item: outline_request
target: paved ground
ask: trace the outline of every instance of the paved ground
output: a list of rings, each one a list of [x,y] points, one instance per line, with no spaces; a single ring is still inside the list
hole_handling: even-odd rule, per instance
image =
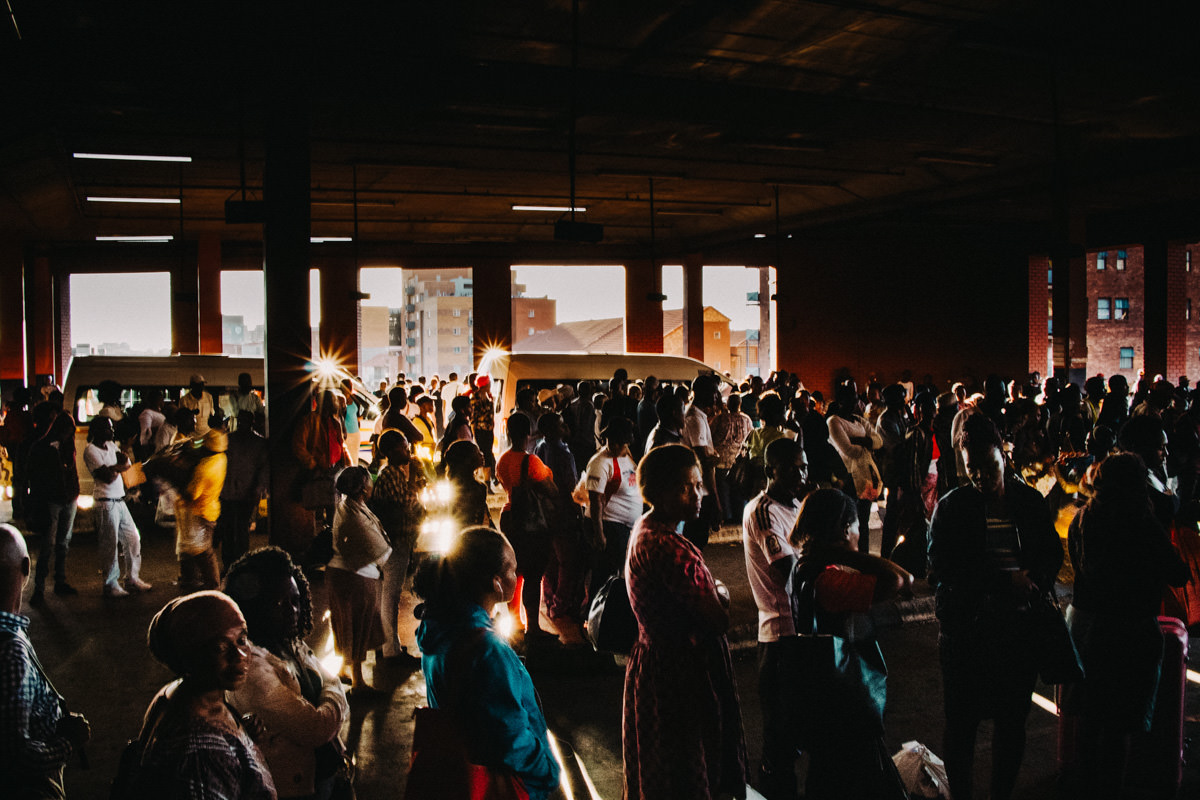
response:
[[[48,593],[44,607],[26,610],[32,620],[32,635],[47,671],[70,705],[91,719],[95,738],[89,749],[90,770],[71,764],[66,780],[71,798],[104,798],[123,743],[137,732],[146,702],[172,676],[150,658],[144,642],[148,620],[172,594],[176,571],[170,533],[152,530],[144,533],[145,575],[156,587],[152,593],[115,602],[101,599],[94,535],[81,533],[72,547],[70,577],[82,592],[78,598],[60,598]],[[574,797],[590,797],[578,764],[582,764],[601,799],[620,798],[620,714],[623,677],[619,667],[592,654],[555,649],[531,651],[527,662],[570,767]],[[888,740],[894,750],[913,738],[941,753],[941,688],[936,656],[936,623],[928,620],[928,601],[920,591],[915,601],[882,610],[883,617],[895,624],[883,629],[879,638],[890,668]],[[358,759],[358,797],[368,800],[401,797],[411,740],[413,708],[424,703],[424,687],[420,674],[375,674],[368,666],[368,677],[388,693],[382,698],[366,702],[352,701],[352,716],[344,732]],[[729,585],[733,598],[735,664],[751,758],[760,753],[758,704],[755,695],[754,611],[746,579],[742,553],[732,529],[705,551],[712,571]],[[1031,800],[1054,798],[1056,717],[1035,706],[1029,720],[1029,742],[1018,795]],[[1191,733],[1200,732],[1200,686],[1191,684],[1188,700]],[[324,619],[311,639],[319,654],[328,650],[330,632]],[[1200,771],[1189,767],[1184,797],[1200,797]],[[978,766],[983,783],[991,743],[985,731],[979,742]],[[323,617],[325,589],[321,581],[314,582],[319,618]]]

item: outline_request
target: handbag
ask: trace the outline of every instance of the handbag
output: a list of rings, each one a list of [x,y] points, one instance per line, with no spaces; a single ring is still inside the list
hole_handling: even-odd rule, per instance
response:
[[[1078,651],[1058,605],[1055,592],[1052,587],[1048,593],[1039,595],[1031,600],[1029,613],[1033,633],[1038,673],[1045,684],[1063,684],[1084,681],[1085,673]]]
[[[814,576],[803,584],[797,599],[797,612],[810,608],[812,616],[795,614],[798,632],[807,621],[809,632],[779,639],[784,690],[783,699],[791,717],[796,720],[797,741],[803,746],[826,740],[831,736],[882,736],[887,692],[887,668],[875,639],[859,642],[840,636],[819,632]]]
[[[411,758],[404,798],[408,800],[528,800],[529,796],[520,778],[508,770],[475,764],[470,761],[465,736],[451,711],[439,708],[419,707],[414,710],[414,726]],[[481,628],[457,641],[447,654],[445,668],[447,691],[452,703],[461,683],[459,676],[466,661],[466,651],[478,646],[484,635]]]
[[[548,538],[553,528],[557,512],[555,499],[542,490],[539,485],[529,481],[528,475],[530,455],[526,454],[523,458],[518,485],[514,486],[510,495],[510,507],[501,514],[501,530],[511,537],[514,533],[519,536],[538,538]]]
[[[625,655],[631,651],[638,634],[638,625],[630,604],[625,580],[622,574],[618,573],[609,577],[598,591],[589,608],[585,629],[596,651]]]

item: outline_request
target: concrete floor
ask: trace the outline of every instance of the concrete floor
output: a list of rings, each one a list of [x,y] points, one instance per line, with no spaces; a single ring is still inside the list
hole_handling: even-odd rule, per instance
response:
[[[62,599],[48,592],[44,607],[23,610],[32,618],[31,634],[46,670],[71,707],[91,719],[94,734],[88,771],[72,762],[66,776],[70,798],[105,798],[123,744],[138,732],[146,703],[171,674],[151,659],[144,642],[150,617],[174,594],[175,565],[172,534],[159,529],[143,532],[144,576],[156,586],[151,593],[111,602],[101,598],[94,534],[82,532],[73,543],[68,571],[81,596]],[[620,714],[623,674],[618,666],[592,653],[551,648],[529,652],[527,662],[542,699],[551,729],[563,749],[574,797],[590,797],[582,773],[594,784],[596,797],[614,800],[621,796]],[[893,751],[914,738],[941,753],[941,681],[936,652],[937,624],[929,620],[929,601],[919,596],[909,604],[884,610],[891,625],[881,630],[880,641],[890,669],[887,739]],[[420,674],[375,672],[368,663],[367,677],[386,692],[381,698],[353,702],[344,737],[357,757],[359,797],[365,800],[401,797],[411,745],[413,708],[424,703],[424,683]],[[761,749],[754,646],[755,616],[737,532],[729,528],[705,552],[713,573],[729,585],[733,596],[731,640],[751,760],[756,762]],[[1033,800],[1055,798],[1056,716],[1035,706],[1028,721],[1029,740],[1017,796]],[[329,649],[323,580],[313,584],[318,626],[310,641],[320,655]],[[1189,733],[1200,733],[1200,685],[1190,684],[1188,697]],[[985,726],[977,755],[978,783],[985,787],[990,740]],[[1200,797],[1200,770],[1188,768],[1182,797]],[[410,643],[415,619],[402,637]],[[6,519],[7,506],[0,506],[0,520]],[[39,541],[30,537],[31,550],[36,552]]]

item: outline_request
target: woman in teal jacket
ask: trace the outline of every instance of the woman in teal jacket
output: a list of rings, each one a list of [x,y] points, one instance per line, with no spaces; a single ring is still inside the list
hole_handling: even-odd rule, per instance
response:
[[[454,546],[441,559],[425,562],[416,575],[414,589],[424,602],[416,609],[421,621],[417,633],[430,706],[450,711],[467,740],[468,755],[472,763],[509,770],[521,779],[531,800],[544,800],[559,783],[559,768],[549,746],[546,724],[529,674],[512,648],[494,631],[491,616],[493,608],[512,599],[516,587],[516,557],[505,536],[492,528],[472,527],[463,531]]]

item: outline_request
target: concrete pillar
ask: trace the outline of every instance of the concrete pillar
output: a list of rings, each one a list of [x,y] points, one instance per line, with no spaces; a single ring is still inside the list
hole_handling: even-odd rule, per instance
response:
[[[1049,320],[1049,305],[1050,295],[1048,278],[1051,261],[1047,255],[1031,255],[1028,260],[1028,303],[1029,313],[1028,336],[1028,371],[1041,373],[1045,378],[1048,366]]]
[[[55,355],[56,359],[55,370],[56,382],[62,387],[65,383],[65,374],[72,358],[72,347],[70,273],[63,270],[54,272],[53,281],[55,293],[54,300],[56,327]]]
[[[359,271],[350,252],[322,258],[319,264],[321,290],[319,299],[321,314],[318,339],[321,353],[333,357],[352,374],[358,374],[359,334],[360,311],[358,299],[359,291]],[[328,244],[323,247],[338,246]]]
[[[223,350],[223,335],[221,305],[221,243],[219,235],[215,233],[202,233],[199,238],[197,255],[198,281],[199,352],[207,354],[221,354]]]
[[[268,78],[270,100],[267,117],[264,182],[265,217],[263,250],[266,303],[266,406],[270,461],[270,490],[269,541],[295,554],[307,548],[315,533],[312,514],[298,505],[295,492],[303,476],[290,446],[298,417],[310,397],[310,384],[305,367],[312,353],[309,320],[309,290],[311,206],[309,59],[311,44],[306,30],[311,21],[302,5],[296,12],[277,10],[270,21],[266,45],[272,70]]]
[[[765,380],[770,374],[772,370],[771,361],[771,348],[772,344],[771,329],[771,302],[770,267],[759,267],[759,324],[758,359],[759,375]]]
[[[23,251],[17,242],[0,242],[0,343],[0,380],[5,384],[23,382],[25,378],[25,344]]]
[[[25,287],[26,347],[27,385],[36,386],[36,376],[55,373],[56,356],[55,349],[55,309],[53,285],[49,259],[43,255],[26,261]]]
[[[488,347],[497,347],[507,350],[511,349],[513,325],[511,295],[511,265],[505,260],[499,259],[475,260],[472,266],[473,296],[473,364],[478,365]]]
[[[179,247],[183,250],[183,254],[171,269],[171,305],[172,352],[183,354],[200,354],[199,303],[199,278],[198,265],[195,252],[187,247],[186,243],[180,242]]]
[[[1144,327],[1144,365],[1148,377],[1160,373],[1173,382],[1186,373],[1186,334],[1187,330],[1186,303],[1185,243],[1155,239],[1143,244],[1145,292]]]
[[[647,259],[628,262],[624,267],[625,277],[625,350],[631,353],[652,353],[661,354],[663,350],[662,268]]]
[[[684,321],[683,329],[684,343],[684,354],[694,359],[704,360],[704,315],[703,292],[703,254],[696,253],[685,256],[683,265]]]

